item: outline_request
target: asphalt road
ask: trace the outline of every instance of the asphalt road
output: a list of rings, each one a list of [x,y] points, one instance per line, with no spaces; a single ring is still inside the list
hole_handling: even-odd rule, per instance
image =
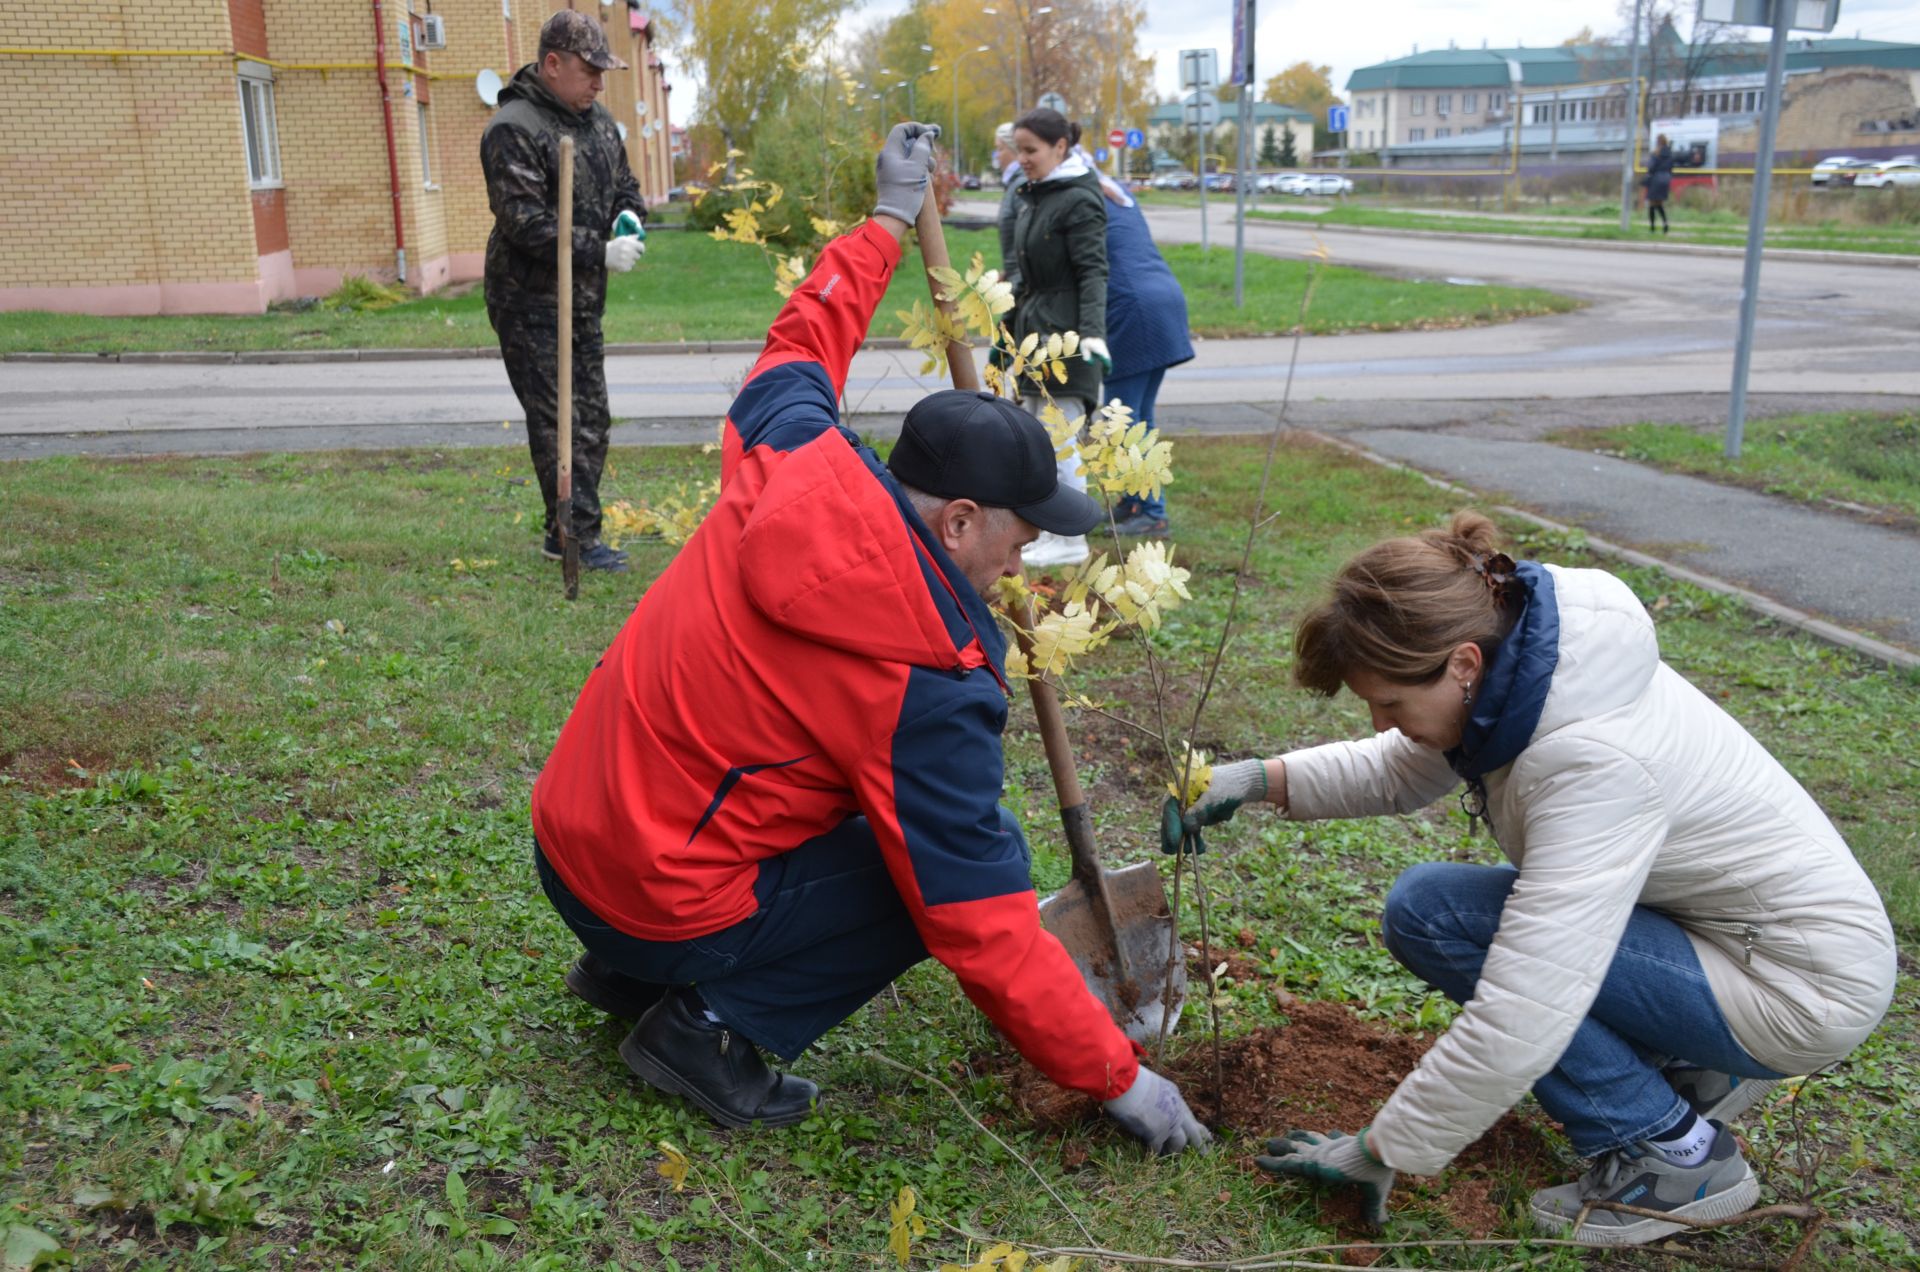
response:
[[[1729,382],[1741,263],[1736,257],[1582,249],[1546,241],[1519,243],[1350,234],[1250,222],[1252,249],[1290,257],[1326,243],[1335,262],[1412,276],[1547,286],[1590,302],[1576,313],[1461,331],[1356,334],[1303,340],[1293,390],[1296,403],[1349,403],[1362,421],[1361,404],[1596,399],[1724,393]],[[259,365],[0,363],[0,457],[44,453],[52,435],[186,433],[250,437],[253,449],[295,445],[278,430],[327,429],[377,436],[381,426],[470,426],[519,421],[520,413],[498,360],[470,359]],[[1772,260],[1764,267],[1752,391],[1817,401],[1839,393],[1920,396],[1920,269]],[[720,419],[752,356],[700,353],[610,358],[606,366],[612,409],[617,418],[675,427]],[[1270,407],[1281,399],[1292,341],[1268,338],[1201,342],[1196,360],[1169,373],[1160,401],[1172,425],[1180,408]],[[917,355],[869,350],[856,358],[848,383],[848,408],[855,413],[897,414],[938,384],[917,373]],[[1162,241],[1198,241],[1198,211],[1168,208],[1150,213]],[[1223,217],[1214,224],[1216,250],[1230,250],[1231,226]],[[197,450],[154,437],[153,448]]]

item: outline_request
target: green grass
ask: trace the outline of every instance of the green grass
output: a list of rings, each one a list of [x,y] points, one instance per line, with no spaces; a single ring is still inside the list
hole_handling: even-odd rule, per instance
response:
[[[1263,208],[1249,212],[1250,217],[1296,224],[1338,225],[1591,240],[1648,241],[1642,213],[1637,211],[1632,229],[1624,233],[1612,224],[1560,224],[1517,217],[1436,216],[1418,211],[1345,205],[1314,213]],[[1770,247],[1811,249],[1920,256],[1920,225],[1868,226],[1832,223],[1811,225],[1770,225],[1766,240]],[[1669,208],[1672,232],[1659,236],[1660,241],[1730,246],[1745,245],[1746,219],[1724,210],[1694,211],[1677,204]],[[1541,214],[1554,215],[1552,209],[1540,209]]]
[[[556,570],[537,559],[523,451],[507,450],[130,461],[50,460],[0,467],[0,1229],[10,1252],[43,1237],[89,1268],[715,1269],[889,1266],[887,1202],[910,1185],[931,1228],[908,1266],[978,1258],[962,1228],[1041,1246],[1083,1244],[1073,1213],[1108,1249],[1208,1260],[1340,1240],[1308,1188],[1263,1180],[1241,1138],[1208,1157],[1152,1162],[1105,1124],[1048,1136],[1033,1130],[983,1063],[1003,1046],[942,970],[923,965],[829,1036],[797,1066],[827,1091],[818,1115],[788,1130],[725,1134],[630,1079],[613,1050],[620,1032],[560,990],[575,943],[541,897],[528,862],[527,794],[580,682],[669,554],[656,543],[634,544],[635,574],[586,580],[578,603],[563,602]],[[1753,618],[1734,603],[1634,570],[1625,576],[1657,612],[1667,657],[1757,733],[1828,807],[1887,896],[1904,940],[1920,936],[1920,775],[1910,747],[1920,685]],[[1213,932],[1256,937],[1221,1006],[1228,1035],[1281,1022],[1273,990],[1350,1003],[1387,1026],[1439,1025],[1448,1012],[1380,950],[1377,905],[1399,867],[1456,851],[1464,821],[1448,804],[1428,816],[1301,827],[1250,814],[1214,834],[1206,861]],[[1365,731],[1354,702],[1311,700],[1285,684],[1289,624],[1337,562],[1375,537],[1433,523],[1449,505],[1424,483],[1319,449],[1284,446],[1275,476],[1281,519],[1255,549],[1229,663],[1201,729],[1202,745],[1236,756]],[[1799,1101],[1800,1129],[1774,1118],[1747,1130],[1773,1197],[1816,1199],[1838,1220],[1812,1259],[1822,1269],[1910,1265],[1920,1222],[1913,981],[1904,982],[1888,1026],[1861,1054]],[[1222,617],[1264,442],[1183,440],[1172,508],[1196,600],[1155,637],[1176,704],[1191,704]],[[1151,858],[1160,778],[1137,740],[1101,717],[1070,720],[1107,855]],[[1067,877],[1044,759],[1023,704],[1010,728],[1007,800],[1029,829],[1043,886]],[[635,497],[714,466],[694,450],[619,449],[609,465],[608,496]],[[1377,1266],[1577,1268],[1564,1250],[1438,1247],[1388,1251]],[[1118,645],[1079,678],[1117,712],[1152,719],[1137,653]],[[1458,1235],[1418,1182],[1396,1195],[1391,1239],[1438,1242]],[[1780,1258],[1793,1233],[1782,1227],[1689,1243],[1750,1260]],[[1013,1160],[936,1088],[882,1065],[870,1052],[940,1078],[1024,1160]],[[1524,1179],[1496,1182],[1500,1237],[1526,1237]],[[661,1139],[685,1149],[694,1168],[684,1193],[655,1174]],[[1585,562],[1579,542],[1533,537],[1522,545],[1556,560]],[[1182,909],[1187,936],[1199,939],[1190,881]],[[1178,1045],[1205,1050],[1197,1017]],[[1823,1154],[1801,1172],[1795,1146]]]
[[[1564,445],[1601,451],[1636,461],[1831,508],[1838,502],[1855,505],[1877,518],[1907,526],[1920,525],[1920,415],[1905,413],[1833,412],[1790,416],[1748,423],[1738,461],[1724,457],[1725,430],[1656,423],[1562,431],[1549,439]]]
[[[429,296],[373,313],[342,313],[320,308],[236,316],[105,317],[27,312],[11,314],[0,328],[0,353],[285,350],[353,348],[475,348],[497,344],[477,286],[458,296]],[[603,329],[607,342],[760,340],[781,304],[760,251],[682,231],[651,236],[648,253],[633,273],[612,278]],[[1327,331],[1466,325],[1573,308],[1577,302],[1540,289],[1466,288],[1338,270],[1330,272],[1315,301],[1312,330]],[[1299,262],[1254,256],[1247,259],[1249,306],[1236,311],[1231,304],[1231,253],[1170,246],[1166,254],[1188,290],[1195,332],[1207,336],[1247,335],[1291,328],[1306,268]],[[898,269],[875,324],[874,335],[898,334],[896,311],[927,295],[916,247]],[[978,230],[949,232],[950,255],[962,265],[977,251],[997,266],[998,234]]]

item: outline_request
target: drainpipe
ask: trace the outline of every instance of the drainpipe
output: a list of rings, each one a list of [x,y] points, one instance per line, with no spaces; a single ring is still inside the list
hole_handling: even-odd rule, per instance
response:
[[[406,257],[401,199],[391,97],[387,75],[384,13],[382,0],[371,0],[376,33],[375,46],[377,79],[382,101],[387,159],[393,215],[397,282],[406,283]]]

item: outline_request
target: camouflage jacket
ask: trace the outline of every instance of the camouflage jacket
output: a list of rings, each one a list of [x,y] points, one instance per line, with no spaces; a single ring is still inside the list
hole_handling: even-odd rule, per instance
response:
[[[611,113],[598,102],[585,114],[566,109],[540,81],[535,64],[521,67],[500,94],[500,109],[483,132],[480,149],[495,224],[488,241],[485,265],[485,294],[489,309],[552,310],[556,305],[557,198],[560,139],[570,134],[575,140],[573,255],[574,310],[597,318],[604,309],[607,276],[603,252],[615,219],[622,210],[633,210],[644,219],[647,212]]]

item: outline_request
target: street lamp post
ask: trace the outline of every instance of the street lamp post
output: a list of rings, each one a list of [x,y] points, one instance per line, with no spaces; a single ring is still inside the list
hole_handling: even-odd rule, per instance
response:
[[[1021,17],[1018,7],[1019,0],[1015,0],[1014,14],[1019,23],[1014,46],[1015,75],[1014,80],[1014,113],[1017,118],[1022,110],[1022,69],[1021,45],[1025,37],[1025,18]],[[1037,17],[1054,12],[1051,4],[1032,9],[1030,17]],[[986,15],[998,17],[998,10],[993,7],[985,7],[980,11]]]
[[[955,159],[955,169],[957,173],[962,169],[958,114],[958,84],[960,65],[966,56],[990,50],[990,46],[982,45],[971,50],[963,52],[956,57],[953,64],[952,127],[950,142]]]

